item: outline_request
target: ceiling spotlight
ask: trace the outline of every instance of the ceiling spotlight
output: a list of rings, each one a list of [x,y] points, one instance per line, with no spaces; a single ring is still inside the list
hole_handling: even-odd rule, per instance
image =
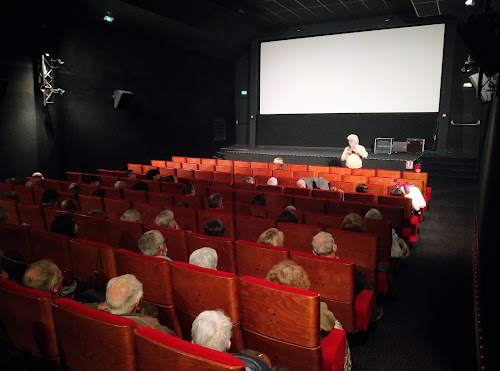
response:
[[[109,11],[104,15],[103,20],[110,23],[113,22],[114,18]]]
[[[472,66],[476,63],[475,62],[471,57],[470,55],[469,55],[467,60],[464,63],[463,67],[461,68],[461,72],[462,72],[466,73],[471,71],[472,70]]]
[[[475,4],[475,0],[466,0],[465,3],[466,6],[474,6]]]

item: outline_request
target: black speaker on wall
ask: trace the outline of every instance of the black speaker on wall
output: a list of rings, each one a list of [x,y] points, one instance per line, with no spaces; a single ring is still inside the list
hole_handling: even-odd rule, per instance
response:
[[[129,91],[123,90],[115,90],[114,93],[113,97],[114,103],[114,108],[117,108],[124,109],[129,107],[131,103],[133,95],[133,93]]]

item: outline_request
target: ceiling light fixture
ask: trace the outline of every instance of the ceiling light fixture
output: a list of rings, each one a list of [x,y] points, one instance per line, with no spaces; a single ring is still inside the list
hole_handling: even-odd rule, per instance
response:
[[[110,23],[114,21],[114,18],[108,10],[103,18],[103,20]]]
[[[466,73],[471,71],[472,70],[472,66],[476,63],[475,62],[471,57],[470,54],[467,59],[464,63],[463,67],[461,68],[461,72],[462,72]]]
[[[475,0],[466,0],[465,3],[466,6],[474,6],[475,4]]]

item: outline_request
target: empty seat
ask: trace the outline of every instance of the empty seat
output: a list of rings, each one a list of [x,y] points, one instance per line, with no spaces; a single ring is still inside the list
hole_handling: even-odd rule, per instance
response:
[[[27,263],[31,263],[31,249],[29,237],[29,227],[2,222],[0,222],[0,248],[3,252],[5,257],[10,259],[3,259],[2,264],[3,268],[8,272],[12,279],[21,280]]]
[[[152,165],[158,168],[161,167],[165,167],[166,165],[166,161],[164,160],[151,160],[151,165]]]
[[[182,167],[182,163],[180,162],[170,161],[166,161],[166,167],[168,168],[181,169]]]
[[[236,238],[240,240],[251,241],[256,242],[262,233],[268,229],[275,227],[275,220],[273,219],[258,218],[249,216],[237,215],[235,216],[236,230]]]
[[[142,174],[143,172],[142,168],[142,164],[138,164],[128,163],[127,165],[127,169],[130,170],[131,170],[136,174]]]
[[[123,212],[132,208],[132,204],[130,200],[126,199],[116,199],[104,198],[104,202],[106,214],[110,218],[119,219]]]
[[[346,167],[330,166],[329,168],[329,172],[331,173],[344,174],[351,174],[352,172],[352,170],[351,169]]]
[[[66,236],[39,230],[29,230],[29,236],[31,248],[31,260],[32,262],[44,259],[50,259],[62,270],[71,270],[71,263],[69,255],[69,244],[70,238]]]
[[[329,173],[329,166],[313,165],[308,165],[308,169],[309,171],[313,171],[315,174],[315,176],[319,176],[319,173]]]
[[[255,190],[237,189],[236,187],[234,194],[234,201],[237,203],[251,204],[252,200],[258,195],[263,193]],[[247,183],[241,183],[244,184],[249,184]]]
[[[122,189],[113,187],[107,187],[101,186],[100,188],[104,190],[105,194],[105,197],[111,199],[121,199],[123,198]]]
[[[233,167],[233,160],[223,159],[217,159],[217,163],[218,167],[219,165]]]
[[[217,351],[194,344],[188,341],[182,340],[148,327],[142,327],[135,330],[135,351],[137,370],[162,370],[166,371],[189,370],[222,370],[245,371],[245,367],[242,361],[229,354]]]
[[[356,182],[336,181],[330,181],[330,187],[335,187],[345,192],[355,192],[355,189],[357,184]]]
[[[293,177],[296,178],[311,178],[316,176],[316,173],[313,171],[294,171],[293,173]]]
[[[49,179],[45,178],[44,180],[43,178],[43,188],[48,189],[52,189],[58,191],[63,190],[67,190],[67,187],[63,189],[62,187],[61,189],[60,181],[56,179]]]
[[[201,162],[201,158],[195,157],[186,157],[186,163],[191,164],[200,164]]]
[[[309,197],[293,196],[293,204],[296,208],[302,210],[303,212],[310,211],[308,212],[326,213],[326,200],[321,198],[313,197]],[[331,191],[326,191],[329,192]]]
[[[313,189],[311,193],[312,198],[313,197],[320,198],[334,200],[342,200],[343,198],[343,192],[338,191],[334,191],[317,189]]]
[[[233,167],[231,166],[220,165],[216,165],[215,169],[215,173],[230,173],[231,175],[231,182],[232,180]],[[217,180],[222,180],[218,178],[224,176],[220,174],[214,174],[214,179]],[[227,174],[226,175],[227,177]]]
[[[100,175],[100,186],[109,187],[114,187],[115,183],[119,180],[119,177],[115,176],[104,175]]]
[[[84,184],[84,183],[80,185],[81,187],[81,194],[90,195],[95,191],[99,189],[100,187],[99,185],[93,184]]]
[[[87,240],[102,243],[107,243],[106,224],[106,216],[83,213],[84,212],[73,212],[73,218],[79,230],[78,233],[78,237]]]
[[[381,177],[385,177],[396,178],[400,178],[401,176],[401,171],[397,170],[379,169],[377,169],[376,172],[376,176]]]
[[[363,175],[344,174],[342,176],[342,181],[345,182],[353,182],[357,184],[362,183],[366,183],[368,178],[367,176]]]
[[[266,218],[267,216],[267,209],[265,206],[253,205],[245,203],[241,203],[237,202],[238,203],[234,203],[234,212],[235,216],[241,215],[242,216],[252,217],[257,218]]]
[[[217,159],[213,158],[201,158],[201,164],[208,165],[213,165],[213,166],[217,165]]]
[[[32,189],[34,188],[32,187],[19,184],[13,184],[12,186],[14,191],[16,192],[18,196],[18,200],[22,202],[33,203],[34,203],[34,199]]]
[[[133,203],[134,202],[138,202],[147,203],[148,201],[148,191],[142,190],[135,190],[127,188],[125,188],[121,191],[123,191],[123,199],[128,200]]]
[[[286,167],[286,169],[294,171],[307,171],[308,169],[308,165],[304,164],[295,164],[289,163],[285,165]]]
[[[212,180],[211,180],[209,184],[210,186],[219,187],[231,187],[232,189],[232,180],[228,181]]]
[[[371,176],[367,178],[367,183],[374,184],[385,185],[389,187],[392,187],[395,178],[391,177]]]
[[[191,327],[192,323],[198,314],[206,310],[222,310],[233,322],[231,344],[231,351],[238,352],[243,349],[243,341],[239,317],[240,317],[238,295],[238,278],[233,274],[221,271],[208,269],[181,262],[173,262],[172,267],[173,291],[184,340],[191,341]]]
[[[254,242],[248,241],[238,240],[235,242],[236,260],[237,271],[239,276],[250,276],[264,279],[271,268],[282,261],[288,260],[289,256],[289,250],[285,248],[259,244]]]
[[[357,169],[351,169],[351,171],[352,175],[356,175],[371,176],[375,176],[377,171],[376,169],[369,169],[363,168],[359,168]]]
[[[23,225],[26,225],[39,230],[47,230],[46,220],[45,219],[44,206],[30,203],[18,202],[17,204],[20,221]]]
[[[181,194],[184,185],[180,183],[170,182],[161,182],[161,192],[163,193],[176,194]]]
[[[208,171],[213,173],[215,170],[215,168],[216,164],[199,164],[198,168],[202,171]],[[213,175],[212,173],[212,177],[213,179]],[[215,159],[214,160],[215,162]]]
[[[105,210],[104,201],[103,197],[99,197],[86,195],[80,195],[79,198],[80,210],[83,212],[87,213],[92,210],[100,209],[101,210]]]
[[[182,156],[172,156],[172,158],[171,156],[172,162],[185,163],[186,161],[186,157]]]
[[[283,193],[292,195],[293,196],[311,197],[311,192],[312,190],[308,188],[288,187],[284,187]]]
[[[149,203],[152,204],[158,204],[164,207],[168,207],[173,206],[175,205],[174,200],[173,194],[165,193],[161,193],[149,192],[148,195]]]
[[[330,173],[320,172],[319,174],[318,172],[318,177],[321,177],[325,179],[330,182],[335,181],[342,181],[342,174],[336,173]]]
[[[264,193],[264,197],[266,202],[266,206],[268,207],[281,208],[285,208],[288,206],[293,204],[292,199],[294,198],[290,195],[285,194],[269,193]]]
[[[261,185],[257,185],[257,191],[265,193],[279,193],[279,194],[283,193],[283,188],[285,187],[278,185],[271,185],[263,184]]]
[[[254,183],[258,185],[267,185],[269,178],[273,175],[255,175],[255,172],[254,174]],[[259,169],[262,170],[266,170],[264,169]],[[253,169],[256,170],[258,169]],[[267,170],[269,170],[268,168]]]
[[[213,178],[213,171],[197,170],[195,170],[194,173],[195,180],[196,179],[212,180]]]
[[[367,183],[368,193],[378,195],[387,195],[388,193],[388,186],[381,184],[373,184]]]
[[[262,349],[271,358],[273,366],[278,368],[285,367],[291,370],[339,370],[343,369],[346,341],[346,335],[344,331],[335,329],[321,342],[320,328],[319,295],[311,291],[293,288],[273,283],[257,278],[246,276],[240,278],[240,303],[241,323],[245,340],[245,347],[251,349]]]
[[[105,229],[107,244],[117,248],[129,250],[135,252],[140,252],[138,245],[138,241],[144,232],[144,228],[143,223],[122,221],[120,220],[108,218],[106,221],[106,227]]]
[[[257,185],[253,183],[250,183],[242,182],[242,179],[247,175],[241,174],[236,174],[234,179],[233,188],[236,190],[245,190],[256,191]]]
[[[283,186],[286,187],[295,187],[297,182],[298,178],[282,176],[281,176],[279,177],[278,178],[278,184]]]
[[[211,247],[217,252],[218,260],[217,270],[236,274],[236,269],[234,247],[234,243],[232,239],[226,238],[206,236],[207,235],[192,233],[187,233],[186,236],[188,255],[190,255],[196,250],[203,247]]]
[[[189,256],[187,247],[186,236],[186,231],[179,229],[163,228],[153,224],[145,225],[145,231],[153,230],[157,230],[161,232],[165,239],[167,247],[167,256],[171,258],[173,261],[177,261],[188,262]]]
[[[331,214],[327,214],[311,212],[304,212],[303,214],[304,224],[320,226],[322,229],[331,228],[340,228],[341,225],[344,218],[344,215]]]
[[[273,176],[277,177],[278,178],[282,177],[287,178],[295,178],[294,175],[294,171],[292,170],[286,169],[288,170],[278,169],[274,169],[273,172]]]
[[[70,299],[57,299],[52,307],[58,343],[60,347],[61,355],[68,370],[117,370],[129,371],[136,370],[134,348],[134,329],[138,327],[133,320],[101,311],[95,310]]]
[[[163,167],[159,167],[159,172],[161,177],[174,176],[174,178],[177,174],[177,173],[175,168]]]
[[[198,164],[196,163],[189,163],[185,162],[187,163],[182,163],[182,169],[177,169],[180,170],[198,170]],[[184,172],[179,173],[179,171],[177,173],[180,177],[181,175],[178,174],[181,174]]]
[[[327,213],[330,214],[346,215],[352,212],[356,213],[360,215],[364,215],[364,204],[360,202],[356,201],[349,201],[331,200],[327,200]]]
[[[345,192],[344,195],[344,200],[347,201],[355,201],[365,203],[376,203],[377,201],[377,195],[369,193],[364,193],[354,192],[356,193],[349,192]]]
[[[194,171],[193,169],[189,169],[184,168],[180,169],[177,169],[177,175],[179,178],[194,179]],[[195,164],[191,164],[193,165],[197,167],[197,165]]]
[[[0,193],[4,193],[11,192],[12,190],[12,183],[0,182]]]
[[[75,182],[82,183],[83,181],[83,173],[81,172],[66,172],[66,176],[67,180],[71,182]]]
[[[148,192],[161,192],[161,185],[160,181],[156,180],[144,180],[142,181],[148,185]]]
[[[180,228],[180,229],[190,231],[197,233],[198,232],[197,215],[195,208],[175,207],[170,207],[169,209],[174,212],[175,219]]]
[[[302,252],[311,253],[312,251],[312,240],[315,235],[321,231],[321,228],[318,226],[309,225],[293,223],[277,222],[277,228],[284,233],[284,246],[291,251],[298,251]]]

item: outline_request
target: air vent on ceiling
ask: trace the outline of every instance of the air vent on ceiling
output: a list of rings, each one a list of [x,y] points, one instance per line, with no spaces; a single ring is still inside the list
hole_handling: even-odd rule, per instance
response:
[[[426,17],[442,15],[441,8],[440,10],[439,0],[411,0],[413,6],[417,16],[420,17]]]

